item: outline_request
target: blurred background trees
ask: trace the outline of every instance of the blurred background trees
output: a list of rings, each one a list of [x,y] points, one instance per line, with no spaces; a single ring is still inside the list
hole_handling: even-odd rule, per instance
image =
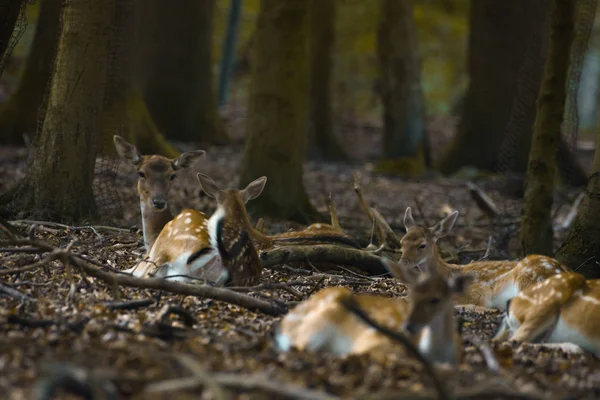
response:
[[[81,39],[92,43],[84,59],[65,62],[67,56],[77,58],[82,47],[64,35],[80,6],[68,1],[66,10],[60,0],[41,0],[31,3],[9,0],[0,5],[0,138],[3,145],[23,145],[23,134],[37,137],[28,176],[19,187],[30,207],[36,208],[47,179],[66,173],[67,197],[81,191],[85,199],[71,211],[61,199],[56,208],[56,219],[95,214],[87,182],[112,152],[111,136],[119,133],[144,152],[174,156],[187,147],[231,145],[240,158],[239,178],[242,185],[264,174],[269,178],[264,194],[248,207],[256,214],[304,221],[320,219],[306,193],[303,171],[304,160],[358,163],[373,170],[405,178],[419,178],[436,174],[454,177],[519,176],[515,197],[526,202],[521,242],[525,251],[551,252],[552,245],[548,222],[557,175],[565,185],[582,187],[593,170],[591,151],[595,143],[600,75],[599,36],[594,29],[587,49],[589,29],[596,16],[596,0],[581,0],[573,10],[573,44],[569,55],[547,56],[552,45],[550,15],[554,0],[413,0],[245,0],[241,3],[229,0],[182,0],[172,4],[157,0],[110,0],[111,12],[101,12],[110,33],[95,38],[83,33]],[[566,62],[551,85],[542,86],[543,71],[553,56]],[[97,75],[76,75],[83,65],[93,65]],[[542,163],[549,167],[537,190],[532,181],[539,178]],[[30,22],[22,40],[18,40],[24,16]],[[540,146],[543,135],[551,135],[552,146]],[[588,232],[584,220],[578,220],[578,232]],[[217,102],[217,85],[220,81],[222,105]],[[572,253],[573,245],[564,247],[560,254]],[[65,155],[59,163],[51,161],[60,154]],[[100,153],[96,167],[90,160]],[[239,25],[229,25],[231,14]],[[570,244],[579,240],[575,230]],[[580,114],[584,130],[578,132]],[[552,112],[546,113],[549,96]],[[590,196],[583,209],[594,202]],[[539,210],[544,218],[532,217]],[[3,202],[16,198],[4,195]]]

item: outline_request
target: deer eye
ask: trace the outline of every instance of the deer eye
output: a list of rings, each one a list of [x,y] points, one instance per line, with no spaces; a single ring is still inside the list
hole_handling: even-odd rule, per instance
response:
[[[436,305],[440,303],[441,299],[439,298],[433,298],[429,300],[429,303],[432,305]]]
[[[420,245],[419,244],[419,249],[423,249],[426,248],[426,244],[424,243]]]
[[[138,171],[138,174],[139,178],[144,179],[145,177],[145,173],[140,171],[139,173]]]
[[[175,179],[176,178],[176,174],[172,174],[169,176],[169,180],[171,180],[171,181]]]

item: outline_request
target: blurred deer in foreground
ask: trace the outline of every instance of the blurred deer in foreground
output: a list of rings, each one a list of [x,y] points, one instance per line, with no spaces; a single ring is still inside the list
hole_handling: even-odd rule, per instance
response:
[[[522,291],[510,301],[507,312],[494,338],[496,340],[513,340],[518,342],[549,343],[548,347],[558,347],[567,352],[579,352],[583,349],[600,355],[600,291],[600,280],[586,280],[582,275],[572,272],[555,275],[538,284],[529,287]]]
[[[409,285],[409,295],[405,298],[381,297],[369,294],[353,294],[351,290],[343,287],[331,287],[321,290],[299,305],[283,318],[274,337],[280,350],[287,351],[292,347],[310,351],[328,351],[339,355],[367,353],[373,353],[380,356],[399,351],[399,347],[387,337],[362,322],[344,307],[342,302],[352,296],[363,311],[368,314],[378,323],[391,329],[407,331],[410,339],[429,360],[439,362],[456,363],[460,361],[462,350],[462,342],[454,316],[456,312],[452,302],[452,295],[463,293],[472,279],[468,276],[456,276],[445,278],[433,269],[425,269],[424,273],[415,276],[410,270],[382,257],[382,261],[395,276]]]
[[[131,163],[136,167],[138,175],[137,188],[140,199],[140,203],[145,250],[149,250],[165,225],[174,218],[168,207],[168,197],[173,182],[180,171],[190,168],[201,158],[205,155],[205,151],[201,150],[182,153],[177,159],[171,159],[158,155],[141,155],[137,148],[116,134],[113,138],[116,149],[121,158]],[[188,209],[183,211],[187,213],[197,213],[196,218],[207,218],[204,214],[194,210]]]
[[[507,302],[522,290],[545,279],[562,272],[570,272],[569,268],[552,258],[539,255],[530,255],[520,260],[512,261],[479,261],[464,265],[446,263],[441,256],[436,241],[450,232],[456,221],[458,214],[458,210],[453,212],[432,228],[416,225],[409,206],[405,212],[404,222],[407,232],[401,240],[402,257],[399,264],[406,268],[414,268],[426,264],[431,268],[436,269],[443,277],[450,277],[459,274],[468,274],[474,276],[474,281],[467,292],[462,296],[457,297],[455,304],[469,304],[503,310],[507,308]]]

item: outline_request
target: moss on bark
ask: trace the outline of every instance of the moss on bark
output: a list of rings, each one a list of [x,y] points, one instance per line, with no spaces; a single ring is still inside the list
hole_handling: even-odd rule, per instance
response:
[[[334,130],[332,106],[332,85],[334,34],[335,22],[335,0],[309,0],[310,4],[309,13],[309,41],[310,75],[308,147],[308,153],[312,157],[335,161],[344,161],[348,158],[338,141]]]
[[[552,11],[552,22],[549,49],[543,76],[542,84],[538,100],[526,179],[525,199],[520,238],[522,251],[526,254],[536,253],[550,255],[552,251],[552,243],[553,233],[551,217],[556,169],[556,160],[561,134],[561,128],[566,97],[566,83],[571,45],[574,37],[574,26],[575,0],[554,0]]]
[[[212,63],[212,45],[214,0],[179,0],[175,2],[160,0],[145,0],[138,3],[139,17],[137,41],[136,75],[149,109],[160,130],[166,133],[167,137],[174,140],[218,144],[226,144],[230,142],[223,122],[219,114],[213,82]]]
[[[382,150],[384,161],[382,165],[405,174],[419,173],[425,169],[425,161],[428,157],[422,154],[427,149],[424,116],[424,105],[420,79],[420,63],[412,3],[405,0],[381,0],[380,20],[377,38],[377,50],[381,80],[381,94],[383,106],[384,133]]]
[[[53,72],[44,123],[36,144],[35,156],[23,182],[0,199],[4,211],[14,215],[18,212],[21,216],[33,216],[65,221],[73,221],[94,216],[96,211],[92,189],[92,180],[97,150],[101,114],[106,84],[106,63],[109,53],[110,31],[113,18],[114,1],[100,2],[94,0],[66,1],[64,6],[61,31]]]
[[[583,275],[588,279],[596,279],[600,278],[600,131],[597,135],[595,155],[593,165],[593,173],[588,182],[586,195],[580,207],[579,212],[567,237],[557,252],[556,258],[570,267]]]
[[[265,189],[259,198],[248,203],[248,209],[251,214],[309,222],[318,215],[308,199],[303,181],[303,157],[305,153],[308,109],[308,63],[307,28],[308,2],[304,0],[262,0],[256,27],[247,123],[246,141],[241,170],[240,185],[245,185],[264,174],[268,179]]]
[[[59,35],[61,6],[61,0],[42,0],[37,27],[32,46],[22,75],[17,89],[6,102],[0,105],[0,143],[7,144],[23,144],[23,133],[33,134],[37,131],[38,123],[38,112],[42,104],[51,75],[51,71]]]

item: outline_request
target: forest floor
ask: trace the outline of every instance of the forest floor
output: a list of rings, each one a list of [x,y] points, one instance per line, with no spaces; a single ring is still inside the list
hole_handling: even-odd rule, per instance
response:
[[[281,354],[274,345],[271,331],[281,316],[275,317],[211,299],[108,284],[74,270],[70,280],[70,269],[58,260],[30,270],[11,273],[44,258],[34,252],[10,253],[3,248],[0,257],[0,392],[5,399],[29,399],[50,389],[49,382],[60,382],[81,391],[117,391],[122,398],[301,398],[305,399],[362,398],[434,398],[431,380],[414,359],[391,355],[383,364],[364,356],[337,357],[329,354],[293,351]],[[375,173],[369,152],[378,147],[378,127],[347,128],[357,136],[348,141],[363,150],[353,154],[354,164],[305,163],[305,180],[310,199],[326,215],[326,199],[331,191],[343,228],[366,246],[371,227],[353,192],[353,174],[360,171],[360,181],[368,202],[375,206],[400,236],[403,232],[402,219],[406,206],[414,207],[416,221],[432,225],[454,208],[460,212],[456,226],[442,244],[448,249],[457,249],[452,256],[462,263],[481,257],[488,249],[492,258],[518,255],[516,237],[520,216],[520,200],[503,194],[501,181],[491,176],[474,181],[495,201],[502,216],[492,223],[475,204],[463,179],[432,176],[417,180],[404,180]],[[501,313],[458,310],[464,344],[464,361],[455,368],[440,366],[438,372],[448,389],[460,398],[600,398],[600,364],[594,356],[567,354],[561,351],[489,341],[501,317]],[[12,222],[18,232],[63,249],[76,239],[70,251],[92,260],[106,270],[121,270],[131,267],[144,253],[140,233],[139,204],[135,190],[134,168],[123,164],[117,171],[115,188],[121,200],[121,215],[104,214],[102,222],[74,227],[39,221],[31,232],[32,221]],[[263,283],[282,283],[283,289],[258,289],[249,295],[265,300],[278,299],[291,307],[314,291],[328,286],[345,285],[357,292],[377,293],[383,296],[403,296],[406,288],[389,277],[362,276],[360,271],[336,268],[318,272],[306,264],[263,270]],[[238,142],[230,147],[208,148],[206,159],[175,183],[171,208],[194,207],[211,214],[215,205],[200,191],[194,172],[203,171],[223,186],[236,184],[241,148]],[[26,149],[0,149],[0,193],[16,183],[25,174]],[[563,221],[578,193],[564,189],[556,195],[555,223]],[[301,227],[295,223],[265,219],[270,233]],[[183,318],[164,313],[164,306],[178,306]],[[500,368],[492,368],[483,353],[489,348]],[[444,131],[448,124],[433,120],[429,129]],[[565,237],[566,230],[556,230],[556,245]],[[119,230],[97,225],[121,226]]]

